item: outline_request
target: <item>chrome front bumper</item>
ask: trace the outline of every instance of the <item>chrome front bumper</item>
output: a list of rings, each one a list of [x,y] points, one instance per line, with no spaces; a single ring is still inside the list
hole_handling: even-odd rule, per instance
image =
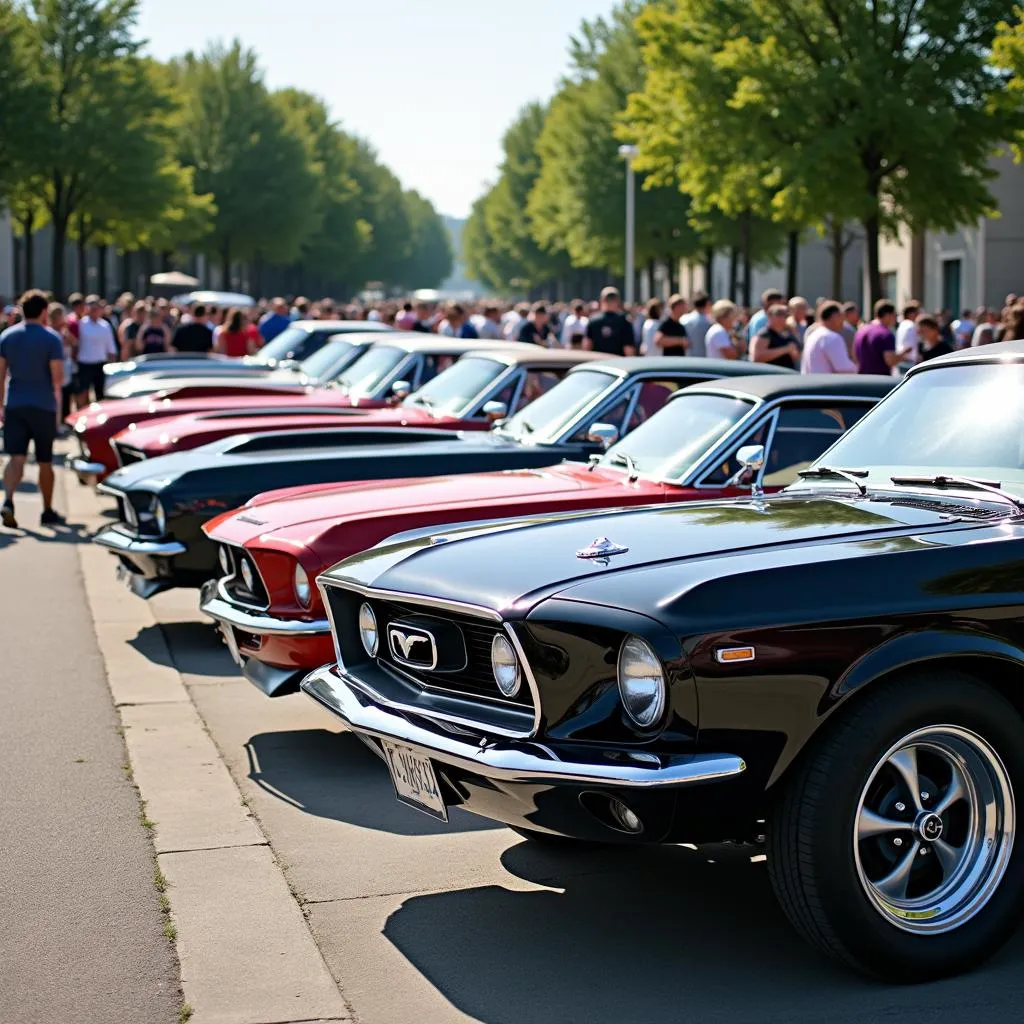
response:
[[[658,758],[649,762],[633,760],[620,751],[609,751],[602,760],[601,751],[595,751],[593,760],[562,761],[546,746],[530,741],[493,743],[434,732],[371,702],[352,681],[331,664],[314,671],[303,680],[301,690],[339,718],[357,735],[398,742],[429,758],[501,782],[535,784],[575,784],[655,791],[722,780],[741,775],[746,767],[742,757],[726,754],[706,754]]]
[[[241,609],[225,594],[220,580],[206,582],[201,589],[200,609],[208,616],[218,621],[255,635],[320,636],[330,634],[330,625],[327,619],[305,620],[284,619],[260,612],[252,612]]]
[[[81,483],[91,485],[96,484],[99,478],[107,472],[106,466],[101,463],[87,461],[85,458],[77,458],[72,460],[71,466]]]
[[[184,554],[187,549],[182,543],[175,541],[151,541],[132,537],[121,532],[111,525],[104,528],[92,538],[95,543],[119,554],[130,555],[142,555],[161,558],[169,558]]]

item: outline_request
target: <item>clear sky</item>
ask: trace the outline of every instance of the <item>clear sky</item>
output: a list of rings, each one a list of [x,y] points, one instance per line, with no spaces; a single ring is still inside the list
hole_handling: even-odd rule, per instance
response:
[[[529,100],[549,98],[566,67],[568,39],[582,20],[608,13],[613,0],[191,0],[143,0],[139,28],[153,55],[163,60],[217,40],[229,41],[236,36],[259,54],[269,87],[295,86],[326,99],[341,126],[371,141],[382,159],[407,186],[427,196],[441,213],[462,217],[496,173],[502,133],[519,108]]]

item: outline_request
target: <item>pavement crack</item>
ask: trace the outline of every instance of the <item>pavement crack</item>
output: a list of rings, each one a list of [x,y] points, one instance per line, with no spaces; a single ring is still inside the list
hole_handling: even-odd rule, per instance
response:
[[[157,852],[159,856],[174,854],[206,852],[228,849],[242,849],[258,847],[269,847],[270,843],[266,840],[262,842],[240,843],[211,846],[184,848],[177,849],[159,850]]]

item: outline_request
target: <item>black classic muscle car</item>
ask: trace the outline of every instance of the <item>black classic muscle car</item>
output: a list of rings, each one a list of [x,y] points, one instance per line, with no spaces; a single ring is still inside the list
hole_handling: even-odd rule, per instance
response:
[[[922,364],[780,495],[603,513],[573,514],[400,535],[339,564],[318,580],[332,623],[337,660],[308,676],[302,688],[386,759],[399,799],[441,819],[455,805],[504,822],[535,840],[695,843],[729,840],[762,844],[777,897],[796,928],[829,954],[871,975],[907,983],[969,969],[994,952],[1017,927],[1024,897],[1024,844],[1016,842],[1016,801],[1024,786],[1024,342],[969,350]],[[739,458],[753,469],[764,455],[752,445]]]
[[[265,433],[230,437],[187,451],[132,463],[114,472],[99,488],[118,500],[119,522],[102,529],[93,539],[118,557],[118,575],[135,594],[145,598],[172,587],[196,587],[219,575],[217,546],[203,534],[202,524],[268,490],[303,485],[547,466],[566,458],[584,460],[614,438],[589,439],[595,421],[619,433],[639,424],[681,386],[751,370],[749,363],[680,358],[593,361],[591,354],[511,345],[477,353],[451,367],[406,400],[410,413],[421,412],[424,425],[402,428],[393,413],[365,413],[368,424],[390,415],[396,425]],[[535,393],[540,395],[490,433],[429,429],[430,419],[485,423],[488,417],[516,408]],[[474,384],[467,393],[464,378],[467,370]],[[765,366],[763,373],[789,373]],[[565,380],[554,383],[571,366]]]

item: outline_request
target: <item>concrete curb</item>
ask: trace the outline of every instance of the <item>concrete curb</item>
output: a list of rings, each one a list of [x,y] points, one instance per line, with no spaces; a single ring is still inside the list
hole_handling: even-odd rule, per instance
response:
[[[348,1021],[352,1016],[328,969],[274,855],[210,737],[175,666],[150,607],[124,590],[114,579],[112,556],[90,544],[78,545],[79,560],[114,703],[121,718],[131,769],[144,806],[144,820],[152,827],[158,868],[169,884],[170,911],[182,972],[182,985],[192,1024],[277,1024],[281,1022]],[[99,496],[68,481],[71,474],[63,473],[69,517],[94,529],[102,522]]]

